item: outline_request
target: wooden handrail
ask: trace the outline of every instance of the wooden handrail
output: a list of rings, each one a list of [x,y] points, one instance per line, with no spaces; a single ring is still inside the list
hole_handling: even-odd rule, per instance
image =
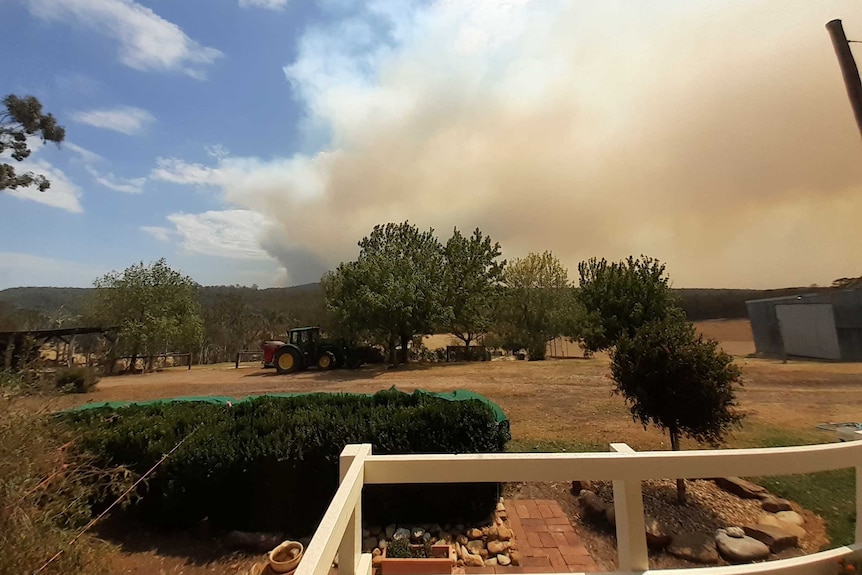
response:
[[[515,453],[440,455],[373,455],[369,444],[346,446],[341,456],[341,483],[308,548],[295,575],[326,575],[338,550],[340,575],[371,575],[371,555],[361,553],[361,491],[364,484],[493,482],[524,481],[613,480],[620,573],[628,575],[682,575],[691,569],[648,570],[641,482],[647,479],[703,478],[730,476],[780,475],[821,471],[851,467],[856,469],[856,517],[862,517],[862,441],[793,447],[666,452],[636,452],[624,443],[612,444],[610,453]],[[751,564],[697,568],[698,575],[801,575],[835,573],[838,560],[862,555],[862,526],[857,519],[856,543],[801,557]]]

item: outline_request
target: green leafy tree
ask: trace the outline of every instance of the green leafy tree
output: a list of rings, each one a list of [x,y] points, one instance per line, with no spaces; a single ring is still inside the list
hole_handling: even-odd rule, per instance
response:
[[[544,359],[548,341],[578,331],[575,327],[582,313],[568,279],[568,271],[549,250],[541,254],[531,253],[521,259],[516,259],[507,265],[503,274],[505,287],[498,311],[498,321],[494,331],[512,349],[527,348],[531,360]]]
[[[336,270],[323,278],[327,305],[341,330],[387,341],[393,360],[396,342],[400,342],[402,351],[401,361],[407,362],[409,343],[414,336],[432,333],[448,319],[449,311],[444,302],[443,276],[445,263],[442,246],[436,238],[433,229],[422,231],[407,222],[375,226],[370,235],[359,241],[360,253],[356,261],[340,264]]]
[[[588,352],[612,348],[622,335],[633,336],[638,328],[648,322],[663,318],[672,312],[677,313],[676,299],[671,290],[668,277],[665,273],[665,265],[653,258],[645,256],[635,258],[630,256],[625,261],[608,263],[605,259],[592,259],[579,263],[580,285],[577,295],[586,311],[590,329],[584,330],[583,343]]]
[[[471,342],[489,331],[493,323],[496,304],[499,295],[506,261],[497,261],[501,255],[500,243],[492,243],[490,236],[486,236],[477,228],[470,237],[466,237],[455,227],[453,234],[444,247],[445,265],[444,276],[445,302],[452,309],[445,326],[453,335],[463,341],[465,346],[470,346]]]
[[[741,371],[733,362],[733,358],[719,349],[717,342],[697,334],[693,324],[686,321],[681,313],[673,312],[663,318],[649,322],[640,327],[634,335],[623,334],[612,353],[612,376],[616,386],[616,392],[623,395],[634,419],[646,427],[651,424],[669,433],[672,449],[679,450],[681,435],[715,446],[719,445],[729,431],[740,423],[742,416],[736,409],[735,386],[741,385]],[[685,502],[685,483],[681,478],[677,483],[679,501]]]
[[[267,326],[264,317],[253,310],[246,296],[247,288],[237,288],[234,292],[220,293],[205,301],[201,297],[201,303],[204,334],[200,351],[200,362],[205,363],[234,360],[236,352],[249,349],[258,349],[260,344],[266,337],[261,331]]]
[[[130,367],[134,367],[137,357],[152,355],[178,349],[196,349],[202,340],[203,326],[198,295],[198,286],[192,279],[170,268],[164,258],[145,266],[142,262],[128,267],[122,272],[113,271],[93,282],[96,288],[91,307],[93,316],[105,325],[113,325],[119,328],[119,350],[132,357]]]
[[[0,154],[11,150],[11,158],[17,161],[24,161],[31,153],[26,137],[37,135],[45,142],[51,141],[59,144],[65,139],[65,129],[57,124],[53,114],[43,114],[41,102],[33,96],[19,97],[11,94],[3,97],[4,112],[0,112]],[[41,192],[47,190],[52,183],[44,176],[31,173],[33,172],[17,173],[13,165],[0,161],[0,190],[36,185]]]

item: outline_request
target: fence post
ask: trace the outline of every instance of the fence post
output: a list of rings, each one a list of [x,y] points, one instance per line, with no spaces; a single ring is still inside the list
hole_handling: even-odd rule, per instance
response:
[[[240,356],[241,352],[237,352],[236,356],[235,367],[237,369],[239,368],[240,358]]]
[[[352,512],[340,544],[338,552],[338,575],[366,575],[357,572],[362,551],[362,529],[361,496]],[[346,445],[339,457],[339,482],[343,481],[351,464],[357,456],[363,458],[369,454],[372,447],[368,444],[360,445],[356,444]]]
[[[855,543],[858,544],[862,543],[862,464],[857,464],[855,468],[856,494],[856,516],[855,539]]]
[[[640,480],[613,480],[614,507],[615,511],[618,557],[619,571],[646,571],[648,567],[648,552],[646,542],[642,489]],[[611,450],[620,453],[634,453],[633,449],[624,443],[611,443]]]

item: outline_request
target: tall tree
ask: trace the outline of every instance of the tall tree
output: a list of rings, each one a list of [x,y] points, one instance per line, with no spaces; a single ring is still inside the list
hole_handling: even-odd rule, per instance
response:
[[[50,141],[59,144],[65,139],[65,129],[57,124],[53,114],[43,114],[41,102],[33,96],[27,96],[23,98],[11,94],[3,97],[4,112],[0,112],[0,155],[10,149],[12,160],[24,161],[31,153],[27,140],[28,136],[38,135],[44,143]],[[0,162],[0,190],[36,185],[41,192],[47,190],[51,184],[45,176],[27,172],[18,174],[11,164]]]
[[[494,331],[512,348],[527,348],[531,360],[544,359],[547,343],[555,338],[572,333],[581,313],[568,278],[568,271],[549,250],[541,254],[531,253],[522,259],[516,259],[507,265],[503,274],[505,287],[498,311],[498,321]]]
[[[500,243],[492,243],[490,236],[486,236],[477,227],[470,237],[464,237],[456,227],[444,248],[445,264],[444,276],[445,302],[452,310],[445,327],[455,336],[462,340],[468,348],[473,340],[488,332],[494,320],[494,313],[506,262],[497,260],[501,255]]]
[[[252,310],[247,297],[248,288],[235,288],[236,291],[216,294],[213,298],[201,298],[201,311],[204,330],[199,360],[203,363],[230,361],[237,351],[257,347],[264,338],[261,334],[261,330],[264,326],[264,318]]]
[[[672,449],[680,450],[680,436],[687,436],[697,441],[716,446],[720,444],[728,431],[741,421],[742,416],[736,409],[735,386],[741,385],[741,371],[733,362],[733,358],[719,349],[716,341],[704,339],[680,312],[674,312],[640,326],[633,336],[624,333],[618,341],[612,355],[612,375],[618,393],[623,395],[634,419],[647,427],[650,423],[669,433]],[[685,501],[685,482],[681,478],[677,482],[679,502]]]
[[[443,278],[444,268],[443,250],[432,229],[423,232],[408,222],[375,226],[370,235],[359,241],[360,253],[356,261],[341,264],[323,279],[328,307],[334,314],[338,325],[355,332],[359,331],[388,341],[393,360],[395,343],[400,341],[402,352],[401,361],[407,362],[409,343],[414,336],[429,334],[446,321],[449,311],[444,302]]]
[[[662,318],[672,312],[677,313],[676,300],[671,290],[668,277],[665,273],[665,265],[658,260],[647,256],[636,258],[629,256],[626,260],[610,263],[603,259],[592,258],[579,264],[580,284],[577,297],[586,310],[592,328],[585,331],[583,338],[585,348],[590,351],[612,348],[622,335],[633,336],[639,327],[650,321]]]
[[[195,349],[200,343],[204,331],[197,291],[199,287],[192,279],[170,268],[163,257],[146,267],[143,262],[130,266],[122,272],[113,271],[94,281],[96,289],[91,306],[93,315],[104,325],[119,326],[119,349],[133,358],[129,367],[134,368],[137,357],[157,354],[173,349]]]

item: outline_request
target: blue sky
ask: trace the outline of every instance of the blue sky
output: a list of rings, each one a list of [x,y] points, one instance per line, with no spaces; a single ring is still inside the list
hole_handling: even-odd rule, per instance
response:
[[[34,94],[68,131],[63,147],[34,145],[36,151],[21,168],[45,172],[55,183],[45,194],[30,190],[0,193],[0,289],[20,285],[87,286],[99,274],[163,256],[202,284],[290,285],[318,280],[322,272],[356,255],[356,242],[377,223],[408,220],[438,230],[444,241],[453,226],[468,230],[478,226],[501,242],[508,258],[551,249],[575,275],[578,261],[593,256],[615,258],[643,252],[665,260],[676,285],[687,287],[772,287],[826,283],[837,277],[862,274],[859,219],[862,214],[862,150],[824,24],[843,17],[849,36],[862,39],[862,5],[857,1],[650,2],[466,1],[353,3],[339,0],[0,0],[6,42],[27,49],[4,62],[0,93]]]

